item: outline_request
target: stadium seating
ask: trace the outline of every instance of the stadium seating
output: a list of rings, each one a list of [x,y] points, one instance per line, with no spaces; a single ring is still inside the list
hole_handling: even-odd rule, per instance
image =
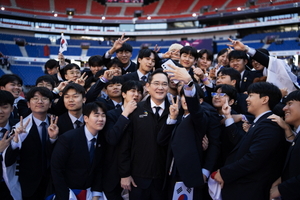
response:
[[[45,74],[44,73],[42,69],[42,67],[27,66],[19,65],[12,65],[11,68],[10,68],[13,73],[16,74],[21,77],[25,86],[34,86],[35,84],[36,79],[41,76]]]

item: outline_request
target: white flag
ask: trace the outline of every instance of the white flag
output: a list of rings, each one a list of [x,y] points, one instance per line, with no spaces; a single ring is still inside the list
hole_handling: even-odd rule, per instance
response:
[[[61,39],[60,44],[59,53],[61,53],[65,51],[67,51],[67,41],[64,36],[62,32],[61,34]]]

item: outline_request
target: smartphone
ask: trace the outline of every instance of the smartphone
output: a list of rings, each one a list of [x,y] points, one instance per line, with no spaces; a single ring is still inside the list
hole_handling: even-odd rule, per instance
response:
[[[169,68],[169,64],[174,66],[178,66],[170,59],[169,59],[160,66],[165,70],[169,69],[173,70],[170,66]],[[176,85],[179,81],[177,80],[173,80],[173,81]],[[174,73],[168,72],[166,72],[170,75],[171,75]]]

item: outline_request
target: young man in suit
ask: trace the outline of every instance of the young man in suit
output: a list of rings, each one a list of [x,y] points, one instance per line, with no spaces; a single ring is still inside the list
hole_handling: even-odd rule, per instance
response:
[[[184,47],[180,49],[180,57],[179,62],[189,73],[193,79],[193,80],[197,82],[195,78],[194,77],[194,71],[192,67],[196,62],[198,59],[199,53],[198,55],[197,49],[191,46],[184,46]]]
[[[50,159],[52,150],[58,134],[58,129],[55,122],[54,124],[47,116],[47,111],[51,106],[52,94],[49,89],[42,87],[34,87],[27,93],[27,103],[32,112],[29,116],[24,119],[24,124],[22,119],[16,126],[15,135],[10,145],[7,149],[5,155],[5,163],[6,167],[13,166],[17,160],[19,164],[19,169],[18,178],[21,188],[21,197],[23,200],[36,199],[41,199],[45,198],[46,189],[50,179]]]
[[[246,200],[251,199],[263,200],[269,198],[269,191],[272,184],[280,174],[286,154],[285,147],[285,138],[284,131],[276,123],[267,118],[272,114],[272,110],[276,104],[281,100],[281,91],[274,85],[267,82],[257,82],[248,87],[248,96],[247,100],[248,112],[254,115],[255,119],[248,131],[245,135],[230,153],[225,162],[225,166],[220,168],[214,176],[215,180],[221,184],[222,190],[222,200],[238,200],[242,198]],[[232,118],[225,119],[234,123]]]
[[[286,105],[283,109],[285,113],[285,123],[277,116],[269,116],[274,121],[275,121],[289,133],[286,138],[291,141],[291,144],[285,161],[284,168],[282,172],[281,176],[272,186],[270,193],[270,199],[277,199],[279,196],[282,199],[295,200],[300,198],[300,193],[299,189],[300,183],[299,179],[300,173],[300,158],[299,160],[300,148],[299,136],[300,128],[300,91],[298,90],[293,92],[292,92],[287,96],[286,101]],[[295,132],[292,132],[289,125],[293,125]]]
[[[149,97],[144,101],[140,102],[135,110],[131,114],[129,118],[131,121],[121,142],[119,161],[120,162],[119,171],[121,178],[121,186],[122,188],[131,190],[129,195],[131,200],[149,199],[156,200],[165,200],[165,192],[162,191],[165,170],[166,148],[167,147],[158,145],[157,140],[157,135],[160,129],[167,119],[169,112],[169,103],[166,97],[168,90],[168,84],[169,82],[167,74],[160,69],[157,69],[150,75],[146,84],[146,88],[149,93]]]
[[[99,55],[93,55],[95,56],[91,56],[88,61],[89,69],[91,70],[82,71],[87,73],[85,74],[89,77],[95,77],[96,73],[104,68],[104,64],[103,57]]]
[[[54,199],[65,200],[69,199],[69,189],[91,190],[93,198],[95,200],[102,196],[102,166],[103,164],[102,159],[104,144],[103,145],[104,140],[103,133],[100,131],[104,128],[106,121],[106,110],[103,104],[99,102],[91,102],[93,103],[86,104],[83,110],[85,125],[83,127],[69,131],[60,136],[54,149],[51,160],[51,173],[56,196],[56,198]]]
[[[85,102],[85,90],[81,85],[74,83],[69,83],[64,89],[62,92],[62,96],[64,103],[65,106],[68,111],[58,117],[58,121],[57,125],[59,128],[59,135],[60,135],[70,130],[74,129],[79,128],[84,125],[83,115],[82,113],[83,105]]]
[[[246,66],[248,62],[248,58],[246,53],[245,51],[241,51],[233,50],[228,55],[229,63],[230,67],[235,69],[239,72],[241,76],[240,83],[236,83],[239,84],[240,84],[239,91],[237,91],[242,93],[248,90],[246,89],[252,84],[254,79],[263,75],[261,71],[251,71],[246,69]]]
[[[125,74],[122,76],[125,82],[129,80],[132,80],[141,81],[144,83],[146,83],[149,75],[152,71],[159,59],[156,52],[150,49],[141,49],[138,55],[138,57],[137,62],[138,60],[137,67],[138,69],[134,72],[127,74]]]
[[[121,178],[118,174],[118,166],[119,146],[127,127],[130,122],[129,115],[137,108],[137,103],[141,101],[143,92],[143,86],[139,81],[129,80],[122,85],[121,92],[122,90],[123,103],[122,107],[108,111],[107,116],[106,141],[108,144],[106,151],[105,157],[104,168],[104,187],[103,185],[104,192],[108,200],[122,200],[121,193],[123,189],[121,188],[120,183]]]
[[[114,42],[113,47],[106,52],[103,56],[105,65],[110,62],[111,57],[116,51],[116,56],[121,62],[123,66],[123,68],[122,70],[124,74],[129,73],[135,72],[137,69],[136,63],[135,63],[131,60],[133,48],[131,48],[133,47],[129,44],[125,42],[129,40],[129,38],[124,39],[124,35],[126,34],[124,34]]]
[[[0,180],[1,178],[0,185],[0,193],[1,199],[6,200],[11,200],[13,199],[10,194],[10,192],[7,187],[7,186],[2,177],[2,160],[3,162],[2,154],[5,149],[9,146],[10,142],[13,138],[13,136],[8,136],[8,135],[11,130],[13,125],[9,120],[10,115],[13,109],[14,98],[12,94],[10,92],[6,91],[0,90],[0,97],[1,95],[0,102],[0,163],[1,161],[0,168]]]

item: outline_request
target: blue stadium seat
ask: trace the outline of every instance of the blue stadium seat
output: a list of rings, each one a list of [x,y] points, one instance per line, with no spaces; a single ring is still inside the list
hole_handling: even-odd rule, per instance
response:
[[[11,68],[10,68],[13,73],[19,75],[22,79],[24,83],[25,86],[34,86],[35,84],[36,79],[41,76],[45,74],[44,73],[41,67],[37,67],[21,65],[12,65]]]

